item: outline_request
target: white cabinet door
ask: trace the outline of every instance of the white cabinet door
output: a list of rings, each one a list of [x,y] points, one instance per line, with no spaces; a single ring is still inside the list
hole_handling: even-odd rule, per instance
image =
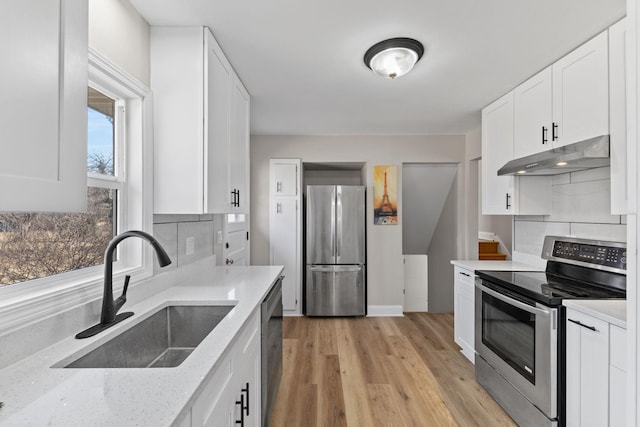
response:
[[[272,199],[270,217],[270,265],[284,265],[282,288],[283,311],[299,311],[300,293],[300,276],[301,260],[299,255],[300,251],[299,220],[299,202],[297,198],[278,197]]]
[[[284,265],[284,277],[282,285],[283,307],[285,314],[294,315],[302,314],[301,294],[302,282],[302,214],[301,209],[302,195],[299,189],[301,184],[302,167],[300,159],[270,159],[270,265]]]
[[[230,68],[224,55],[208,30],[204,31],[206,56],[205,65],[205,77],[204,85],[206,93],[205,100],[206,129],[205,138],[205,145],[207,162],[205,170],[206,206],[206,212],[230,212],[231,200],[231,190],[229,186],[230,133],[229,118],[229,106],[231,102],[230,83],[232,79]]]
[[[289,160],[271,159],[270,170],[271,175],[270,180],[270,194],[274,196],[296,196],[298,193],[298,161],[293,162]]]
[[[235,365],[235,353],[233,348],[223,355],[223,359],[200,395],[198,396],[191,409],[191,417],[192,427],[230,427],[235,426],[235,419],[236,383],[234,375]]]
[[[465,269],[457,266],[454,269],[454,340],[461,348],[461,352],[473,363],[475,363],[474,339],[475,329],[474,327],[475,297],[474,271]]]
[[[482,213],[486,215],[491,214],[513,214],[513,197],[514,177],[497,176],[497,172],[504,164],[513,159],[514,115],[514,103],[513,92],[511,92],[483,109],[482,116]]]
[[[88,56],[88,21],[87,2],[79,0],[32,0],[3,2],[0,8],[0,45],[2,49],[3,63],[0,69],[0,89],[5,107],[0,117],[0,126],[2,130],[3,148],[0,158],[0,211],[57,211],[61,212],[82,211],[86,209],[87,92]]]
[[[611,215],[624,215],[629,213],[627,202],[627,134],[626,111],[626,69],[627,65],[626,56],[626,18],[609,28],[609,93],[610,145],[611,195]]]
[[[239,350],[241,354],[238,375],[237,395],[243,406],[243,413],[240,415],[240,404],[236,408],[236,421],[242,420],[245,427],[260,427],[261,423],[261,373],[260,344],[261,334],[258,315],[259,311],[245,328],[246,330],[239,341]]]
[[[514,158],[522,157],[547,150],[551,148],[552,100],[552,79],[551,66],[544,70],[514,89],[514,99],[515,113],[514,126],[515,130],[514,143]]]
[[[230,171],[229,178],[229,186],[232,192],[236,193],[232,194],[231,203],[231,211],[235,212],[249,214],[249,196],[249,117],[250,101],[248,93],[240,81],[234,77],[231,92],[231,107],[230,131],[231,137],[229,141],[230,145],[229,150],[230,155],[229,162]]]
[[[626,406],[627,394],[626,390],[627,340],[626,330],[615,325],[610,325],[609,329],[610,333],[610,355],[609,378],[609,426],[613,427],[626,425]]]
[[[566,346],[566,397],[567,426],[585,427],[592,426],[608,426],[608,395],[607,391],[609,387],[609,327],[608,323],[568,308],[566,326],[567,331]]]
[[[169,214],[249,213],[249,96],[207,27],[151,27],[151,85],[154,92],[154,212]]]
[[[245,419],[243,425],[259,427],[261,418],[260,379],[260,310],[259,307],[239,332],[237,338],[225,352],[211,377],[191,408],[191,427],[232,427],[240,424],[241,416]],[[241,415],[241,406],[243,402],[244,404]]]
[[[554,148],[593,137],[609,133],[609,116],[608,35],[605,31],[570,53],[552,65],[553,83],[553,119],[552,140]]]

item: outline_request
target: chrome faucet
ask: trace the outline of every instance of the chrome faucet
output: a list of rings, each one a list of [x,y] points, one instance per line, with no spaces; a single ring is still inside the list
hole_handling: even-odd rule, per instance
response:
[[[130,237],[139,237],[145,239],[151,244],[155,251],[157,256],[159,265],[163,267],[168,265],[172,262],[166,252],[153,236],[145,232],[136,230],[130,230],[122,233],[113,238],[109,243],[105,251],[104,260],[104,285],[101,318],[99,323],[75,335],[77,339],[88,338],[132,316],[134,312],[117,313],[126,301],[126,297],[130,276],[126,275],[122,295],[115,300],[113,298],[113,287],[112,280],[113,258],[115,251],[117,245],[123,240]]]

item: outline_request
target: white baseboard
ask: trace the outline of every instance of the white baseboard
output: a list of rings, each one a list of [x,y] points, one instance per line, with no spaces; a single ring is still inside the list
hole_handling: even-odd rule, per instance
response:
[[[367,317],[403,317],[403,305],[369,305]]]

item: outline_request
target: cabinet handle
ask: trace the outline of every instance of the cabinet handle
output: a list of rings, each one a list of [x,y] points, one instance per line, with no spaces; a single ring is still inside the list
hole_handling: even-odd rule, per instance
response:
[[[511,195],[510,197],[509,193],[506,193],[506,208],[508,211],[511,207],[510,200]]]
[[[557,133],[558,128],[558,124],[554,122],[552,124],[552,141],[556,141],[558,138],[558,131]]]
[[[241,427],[245,426],[244,425],[244,394],[241,394],[241,396],[240,401],[235,401],[236,405],[240,405],[240,420],[236,420],[235,423],[236,424],[240,424]]]
[[[459,272],[459,274],[469,277],[471,276],[467,273],[461,272]]]
[[[277,214],[281,213],[281,203],[277,203],[276,206],[276,212]]]
[[[567,318],[567,320],[582,327],[586,328],[595,332],[597,332],[597,329],[593,326],[586,325],[582,323],[579,321]]]
[[[547,143],[548,142],[547,135],[547,128],[544,126],[542,126],[542,143],[543,145]]]
[[[242,388],[241,391],[243,393],[246,395],[246,405],[244,408],[246,417],[250,415],[250,408],[249,389],[249,384],[247,381],[245,388]]]
[[[276,191],[277,193],[281,192],[281,182],[279,181],[277,181],[276,186]]]
[[[240,193],[238,189],[234,189],[231,193],[232,194],[232,198],[231,205],[234,207],[239,207],[240,205]]]

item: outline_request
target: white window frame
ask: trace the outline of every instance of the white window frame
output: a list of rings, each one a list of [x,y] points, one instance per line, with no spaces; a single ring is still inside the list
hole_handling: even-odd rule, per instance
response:
[[[153,172],[151,98],[150,90],[133,76],[117,67],[93,50],[89,48],[89,85],[109,96],[126,99],[126,108],[120,107],[121,113],[125,115],[125,126],[116,127],[116,131],[126,139],[125,150],[116,150],[117,161],[124,166],[123,183],[100,175],[88,174],[87,186],[100,182],[99,186],[121,187],[120,202],[117,229],[121,231],[135,229],[151,232],[153,227]],[[0,287],[0,335],[12,332],[32,322],[102,298],[104,265],[100,265],[37,279],[22,283]],[[114,295],[120,293],[125,275],[132,275],[131,288],[153,274],[152,253],[150,248],[139,239],[127,239],[119,245],[119,259],[114,265]]]

